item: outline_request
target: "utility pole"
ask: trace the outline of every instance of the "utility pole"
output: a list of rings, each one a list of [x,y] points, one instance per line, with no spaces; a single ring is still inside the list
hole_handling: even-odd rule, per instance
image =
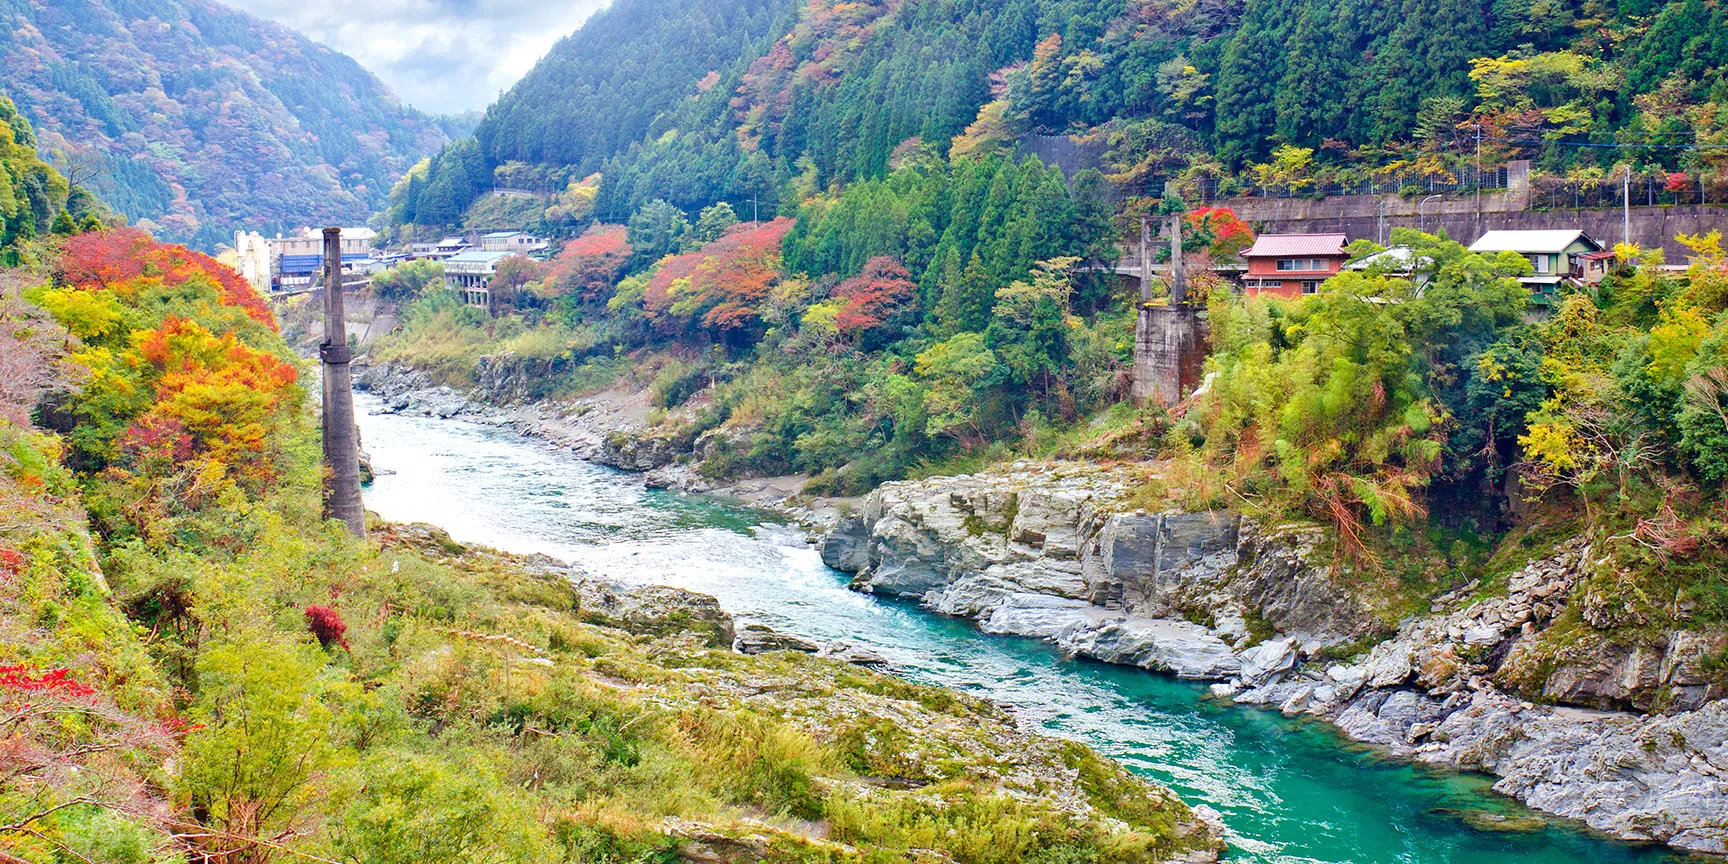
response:
[[[758,193],[753,191],[752,201],[753,207],[753,223],[759,223],[759,216]]]
[[[1384,247],[1386,243],[1386,236],[1384,216],[1385,202],[1383,198],[1378,202],[1377,211],[1377,220],[1378,244]]]
[[[324,340],[321,345],[323,413],[323,452],[326,471],[324,508],[326,517],[342,520],[356,537],[365,537],[365,517],[360,488],[357,435],[352,397],[351,355],[346,336],[341,264],[341,228],[328,226],[323,232],[325,267],[325,304]]]
[[[1475,182],[1476,216],[1476,233],[1479,238],[1482,233],[1481,228],[1482,224],[1481,179],[1481,151],[1482,129],[1479,121],[1476,125],[1476,178]]]
[[[1623,243],[1630,245],[1629,218],[1629,183],[1631,172],[1631,167],[1628,163],[1623,176]]]

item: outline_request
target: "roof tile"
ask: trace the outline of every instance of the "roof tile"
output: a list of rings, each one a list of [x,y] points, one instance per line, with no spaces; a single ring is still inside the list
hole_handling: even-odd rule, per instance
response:
[[[1349,241],[1347,235],[1342,233],[1320,234],[1269,234],[1258,237],[1252,247],[1243,253],[1243,257],[1335,256],[1345,254],[1344,247]]]

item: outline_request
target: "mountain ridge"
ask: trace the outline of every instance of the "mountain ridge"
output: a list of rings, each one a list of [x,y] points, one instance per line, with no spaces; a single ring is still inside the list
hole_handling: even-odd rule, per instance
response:
[[[43,150],[76,182],[84,182],[129,219],[165,237],[210,248],[238,229],[273,231],[316,222],[361,222],[381,208],[391,185],[413,162],[465,131],[460,123],[429,116],[403,104],[381,81],[353,60],[286,27],[207,0],[3,0],[0,11],[0,61],[8,67],[6,89],[38,131]]]

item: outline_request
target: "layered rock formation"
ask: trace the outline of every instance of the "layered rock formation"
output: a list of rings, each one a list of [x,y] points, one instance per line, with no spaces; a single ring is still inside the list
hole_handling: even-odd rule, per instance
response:
[[[1295,635],[1312,650],[1358,638],[1375,628],[1372,616],[1333,585],[1331,568],[1315,564],[1318,533],[1306,527],[1269,529],[1225,512],[1191,514],[1122,512],[1121,500],[1136,478],[1118,471],[1078,463],[1049,467],[1020,465],[1001,473],[886,484],[867,498],[861,514],[843,518],[825,538],[821,552],[829,567],[857,574],[854,586],[863,591],[916,598],[937,612],[977,619],[984,631],[1049,639],[1074,654],[1196,678],[1222,679],[1240,672],[1239,650],[1250,644],[1249,619]]]
[[[1608,561],[1583,538],[1564,543],[1494,584],[1468,583],[1434,599],[1429,615],[1385,621],[1322,549],[1323,531],[1309,526],[1266,526],[1225,513],[1146,513],[1129,510],[1125,501],[1135,475],[1087,464],[1017,464],[999,472],[885,484],[827,534],[821,549],[827,565],[853,574],[857,590],[915,598],[937,612],[976,619],[983,631],[1047,639],[1072,654],[1215,682],[1215,695],[1332,721],[1351,737],[1418,761],[1499,775],[1496,790],[1624,839],[1654,840],[1697,851],[1728,853],[1728,695],[1711,666],[1728,650],[1728,634],[1681,629],[1632,639],[1604,626],[1614,609],[1589,587],[1589,576]]]

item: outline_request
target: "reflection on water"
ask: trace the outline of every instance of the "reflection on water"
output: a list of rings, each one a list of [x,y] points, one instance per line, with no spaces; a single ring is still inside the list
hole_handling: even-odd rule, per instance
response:
[[[1676,860],[1660,850],[1607,842],[1558,823],[1531,832],[1480,832],[1457,817],[1470,810],[1526,816],[1514,803],[1488,793],[1489,778],[1431,772],[1346,745],[1325,725],[1203,699],[1204,687],[1132,669],[1067,659],[1040,642],[981,635],[968,624],[845,590],[845,576],[824,567],[801,533],[755,512],[695,497],[646,489],[637,477],[583,461],[505,430],[457,421],[369,414],[379,403],[363,396],[358,404],[365,445],[382,474],[366,492],[366,506],[390,520],[434,522],[459,539],[513,551],[546,553],[623,582],[670,584],[716,596],[734,616],[812,639],[850,639],[890,659],[907,677],[962,689],[1003,703],[1052,735],[1082,740],[1135,770],[1173,787],[1186,801],[1218,808],[1232,831],[1232,860],[1259,862],[1327,862],[1428,864],[1634,862],[1642,864]]]

